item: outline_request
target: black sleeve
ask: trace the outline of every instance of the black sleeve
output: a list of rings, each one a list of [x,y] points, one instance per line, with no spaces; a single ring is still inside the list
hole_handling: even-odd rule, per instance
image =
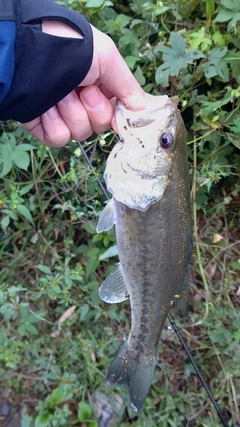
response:
[[[57,4],[52,0],[0,0],[0,21],[16,22],[16,35],[14,49],[14,70],[10,88],[0,105],[0,120],[14,119],[23,122],[27,122],[41,115],[78,86],[85,77],[88,72],[92,62],[93,50],[93,39],[91,27],[84,17],[78,13],[67,9]],[[43,19],[60,20],[77,30],[84,37],[81,39],[67,38],[49,35],[41,31],[41,23]]]

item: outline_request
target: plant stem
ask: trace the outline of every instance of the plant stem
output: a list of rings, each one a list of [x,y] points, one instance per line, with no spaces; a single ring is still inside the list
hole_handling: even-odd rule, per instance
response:
[[[209,309],[208,305],[209,297],[209,290],[206,275],[203,266],[201,256],[201,251],[199,243],[198,229],[197,220],[197,214],[196,191],[197,169],[197,139],[195,131],[193,133],[193,181],[191,193],[193,202],[193,210],[194,232],[194,236],[196,251],[197,258],[197,262],[199,266],[200,273],[203,283],[206,295],[206,306],[204,319],[208,316]]]

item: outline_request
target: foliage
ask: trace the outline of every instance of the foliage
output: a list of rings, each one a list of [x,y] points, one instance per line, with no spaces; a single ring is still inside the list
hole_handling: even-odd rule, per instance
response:
[[[98,286],[118,261],[114,232],[96,234],[95,227],[105,201],[96,181],[96,177],[86,164],[75,143],[70,141],[66,148],[50,150],[32,138],[15,123],[4,123],[0,138],[0,255],[1,259],[0,290],[1,347],[0,352],[0,368],[1,398],[14,401],[17,410],[22,412],[22,427],[31,427],[83,425],[94,427],[98,424],[91,403],[91,395],[98,388],[110,398],[113,391],[104,388],[105,373],[122,339],[126,337],[130,327],[129,304],[107,306],[98,298]],[[111,36],[137,79],[148,93],[178,95],[188,134],[188,149],[194,224],[194,250],[191,269],[190,321],[181,323],[182,332],[215,396],[229,421],[230,427],[240,422],[238,402],[240,394],[239,353],[239,325],[240,271],[239,248],[240,134],[240,4],[238,0],[182,0],[155,1],[66,0],[57,2],[82,13],[97,27]],[[216,414],[172,330],[165,329],[159,347],[159,356],[150,395],[138,420],[130,420],[135,427],[153,426],[170,427],[185,425],[200,427],[214,427],[219,424]],[[85,142],[85,147],[91,156],[97,176],[101,179],[107,154],[115,141],[113,134],[109,132]],[[119,426],[127,426],[129,420],[126,416]],[[125,398],[124,390],[118,392]]]

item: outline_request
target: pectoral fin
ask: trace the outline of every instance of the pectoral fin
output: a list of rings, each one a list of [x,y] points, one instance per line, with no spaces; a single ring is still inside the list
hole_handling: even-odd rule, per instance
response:
[[[118,303],[126,300],[130,298],[129,297],[127,287],[122,271],[121,265],[119,263],[118,266],[104,281],[100,287],[99,291],[99,295],[101,299],[105,302],[112,304],[113,303]]]
[[[115,222],[114,211],[114,199],[111,199],[107,204],[100,215],[96,229],[97,233],[104,232],[102,231],[106,231],[109,229],[113,226]]]

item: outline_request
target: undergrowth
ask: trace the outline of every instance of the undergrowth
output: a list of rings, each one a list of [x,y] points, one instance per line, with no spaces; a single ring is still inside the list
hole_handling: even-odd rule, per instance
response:
[[[99,390],[112,398],[113,392],[103,386],[107,369],[121,341],[127,336],[130,326],[130,312],[128,304],[108,306],[99,300],[98,291],[101,282],[117,263],[115,238],[113,232],[96,235],[95,227],[105,201],[94,175],[85,162],[75,142],[70,142],[64,149],[49,149],[32,138],[13,122],[3,124],[0,138],[0,218],[1,222],[0,241],[0,343],[0,401],[9,401],[16,412],[21,412],[22,427],[46,427],[78,425],[93,427],[99,425],[91,403],[92,392]],[[240,290],[240,249],[239,245],[240,169],[239,141],[240,125],[239,111],[240,101],[240,5],[238,0],[180,1],[176,0],[149,2],[142,0],[125,1],[95,0],[68,0],[59,3],[81,12],[97,27],[111,36],[144,90],[154,94],[178,95],[180,106],[188,133],[188,148],[194,227],[194,249],[191,266],[191,291],[189,320],[178,324],[203,374],[231,427],[240,422],[240,372],[239,368],[240,352],[239,312]],[[166,326],[159,345],[159,355],[150,394],[138,419],[126,411],[119,426],[124,427],[131,423],[136,427],[152,426],[171,427],[215,427],[220,424],[216,413],[173,331]],[[109,132],[85,141],[85,147],[91,157],[97,175],[101,180],[106,158],[117,138]],[[124,390],[118,390],[126,403]]]

